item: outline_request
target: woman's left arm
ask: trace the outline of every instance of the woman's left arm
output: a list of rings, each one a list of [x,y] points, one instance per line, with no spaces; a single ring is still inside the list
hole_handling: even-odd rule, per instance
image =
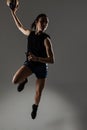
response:
[[[54,61],[54,54],[52,44],[50,39],[48,38],[47,37],[44,41],[44,45],[46,49],[47,57],[45,58],[39,57],[39,61],[45,63],[54,63],[55,59]]]

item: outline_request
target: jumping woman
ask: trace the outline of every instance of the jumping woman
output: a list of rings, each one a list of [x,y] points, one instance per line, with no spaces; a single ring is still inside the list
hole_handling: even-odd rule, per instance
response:
[[[12,82],[12,83],[17,84],[18,84],[17,90],[20,92],[23,90],[25,85],[28,81],[28,79],[27,79],[30,75],[34,73],[36,77],[36,85],[35,100],[34,104],[32,106],[32,110],[31,115],[32,119],[35,119],[37,114],[37,112],[41,97],[43,89],[45,85],[46,77],[47,79],[48,67],[48,63],[54,63],[54,56],[53,49],[50,36],[49,35],[45,33],[46,28],[47,29],[49,21],[48,16],[47,18],[46,14],[40,14],[37,16],[32,24],[30,29],[26,29],[22,24],[16,14],[18,7],[15,7],[13,11],[11,8],[11,13],[17,27],[23,34],[27,36],[28,41],[27,44],[26,59],[22,66],[20,67],[13,77]]]

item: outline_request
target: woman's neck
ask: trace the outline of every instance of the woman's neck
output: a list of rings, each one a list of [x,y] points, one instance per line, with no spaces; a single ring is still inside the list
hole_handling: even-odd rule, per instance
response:
[[[35,34],[39,34],[38,35],[42,33],[44,31],[35,31]]]

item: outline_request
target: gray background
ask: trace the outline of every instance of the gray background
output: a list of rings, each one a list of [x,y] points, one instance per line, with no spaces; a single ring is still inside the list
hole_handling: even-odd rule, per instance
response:
[[[27,38],[16,28],[9,9],[6,5],[6,0],[1,0],[0,3],[0,130],[54,130],[52,129],[59,130],[86,130],[87,128],[87,86],[87,58],[86,60],[87,54],[87,1],[82,0],[76,1],[78,0],[42,0],[20,0],[20,6],[17,14],[19,18],[25,27],[29,28],[34,19],[38,14],[42,13],[46,13],[48,16],[50,21],[49,26],[46,32],[50,35],[53,45],[55,56],[55,64],[49,66],[49,72],[48,77],[45,88],[43,93],[38,112],[37,118],[33,121],[30,116],[31,111],[31,107],[34,101],[35,87],[35,76],[33,75],[29,77],[29,81],[25,88],[24,92],[18,93],[16,89],[16,86],[11,83],[12,78],[17,69],[22,65],[25,59],[25,54],[27,42]]]

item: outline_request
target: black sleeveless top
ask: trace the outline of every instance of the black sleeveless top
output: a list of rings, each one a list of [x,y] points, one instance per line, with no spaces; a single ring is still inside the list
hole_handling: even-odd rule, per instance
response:
[[[39,34],[35,34],[35,31],[32,31],[28,37],[27,51],[27,53],[31,52],[32,53],[36,56],[39,57],[43,57],[43,58],[47,57],[46,50],[44,45],[44,41],[48,36],[50,39],[50,36],[45,33],[43,33],[43,32]]]

